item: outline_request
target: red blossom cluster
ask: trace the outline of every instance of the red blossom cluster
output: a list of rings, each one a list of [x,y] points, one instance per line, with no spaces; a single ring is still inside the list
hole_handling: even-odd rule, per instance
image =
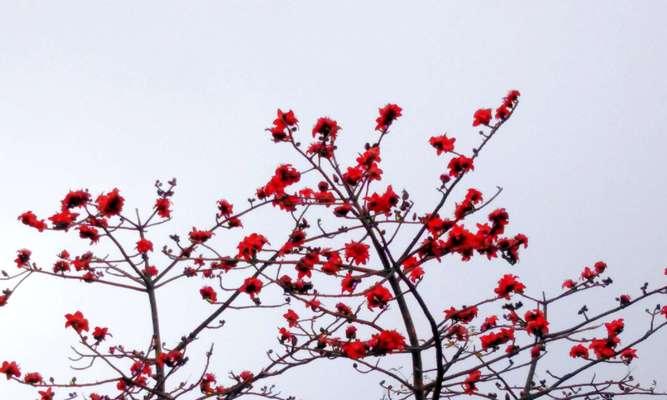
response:
[[[141,293],[148,296],[150,331],[147,336],[148,349],[130,349],[105,326],[92,326],[81,311],[65,314],[65,328],[73,329],[79,342],[73,349],[81,360],[102,360],[111,367],[112,379],[60,382],[34,371],[23,375],[17,361],[3,361],[0,371],[9,380],[38,388],[39,400],[51,400],[61,388],[89,400],[177,398],[184,397],[227,399],[249,396],[288,400],[264,381],[318,359],[351,359],[357,372],[383,374],[394,383],[384,385],[388,398],[453,398],[463,394],[497,398],[499,392],[516,399],[552,396],[559,390],[565,398],[598,395],[608,398],[620,393],[653,394],[652,390],[623,379],[612,381],[620,391],[599,393],[598,382],[567,385],[552,377],[536,383],[541,357],[553,349],[551,342],[574,341],[570,357],[588,359],[591,351],[596,357],[577,372],[601,362],[631,362],[638,357],[634,347],[619,345],[625,321],[619,317],[604,324],[606,336],[586,339],[585,334],[606,318],[652,296],[667,294],[667,287],[641,287],[641,293],[619,294],[617,307],[594,314],[584,305],[578,313],[584,318],[556,331],[547,316],[553,302],[613,283],[603,275],[608,266],[601,261],[583,269],[578,279],[566,279],[562,285],[565,290],[554,296],[532,296],[514,273],[502,272],[495,288],[489,288],[484,299],[443,310],[443,297],[428,300],[423,285],[429,272],[448,256],[466,261],[476,257],[516,264],[529,239],[523,234],[509,234],[509,213],[504,207],[481,211],[496,198],[472,187],[460,192],[459,183],[473,171],[480,152],[515,112],[521,94],[512,89],[497,108],[479,108],[473,115],[473,126],[480,128],[481,143],[466,153],[455,137],[444,134],[430,137],[428,142],[442,158],[437,185],[441,197],[435,206],[419,213],[408,191],[395,184],[383,183],[381,146],[392,139],[387,134],[404,111],[392,102],[379,109],[372,140],[349,163],[341,162],[336,150],[342,129],[337,120],[324,116],[317,119],[305,137],[314,141],[302,149],[299,137],[299,121],[294,112],[279,110],[268,131],[273,142],[291,145],[302,160],[279,163],[270,179],[256,191],[246,207],[221,198],[212,205],[213,224],[190,229],[185,240],[173,233],[168,244],[158,243],[157,227],[171,219],[175,181],[156,182],[157,196],[145,218],[123,214],[125,200],[117,188],[94,197],[85,189],[68,191],[55,214],[43,220],[30,210],[21,214],[18,221],[38,231],[71,232],[98,250],[103,242],[115,247],[115,256],[98,256],[101,250],[72,254],[63,249],[49,268],[41,268],[28,248],[18,250],[14,261],[19,272],[1,279],[18,281],[15,285],[0,292],[0,307],[5,306],[28,275],[39,274]],[[204,354],[204,361],[193,366],[196,351],[190,344],[203,340],[209,330],[224,329],[226,311],[254,309],[280,310],[282,324],[269,330],[281,351],[270,350],[266,367],[229,373],[227,382],[214,373],[213,348]],[[161,335],[156,292],[186,278],[202,281],[191,292],[208,309],[197,325],[177,334]],[[252,230],[235,237],[236,249],[231,255],[215,249],[214,237],[222,242],[226,231],[243,227],[241,217],[269,204],[291,221],[274,249],[266,235]],[[667,325],[667,306],[656,306],[649,314],[652,322],[643,337],[629,343],[634,346]],[[384,357],[410,359],[411,370],[387,368]],[[174,381],[178,370],[204,366],[193,375],[187,369],[187,382]],[[526,375],[517,383],[508,383],[524,368]]]

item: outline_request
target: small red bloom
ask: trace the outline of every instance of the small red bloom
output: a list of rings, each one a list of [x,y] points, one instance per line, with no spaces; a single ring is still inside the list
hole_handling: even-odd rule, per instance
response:
[[[367,207],[369,211],[381,214],[389,215],[391,211],[391,208],[397,205],[399,201],[399,197],[393,190],[392,186],[390,184],[384,193],[380,196],[378,193],[374,193],[370,196],[365,198],[367,202]]]
[[[148,253],[149,251],[153,251],[153,244],[150,240],[144,239],[140,239],[136,244],[136,248],[139,253],[144,254]]]
[[[29,372],[31,373],[26,373],[24,377],[24,381],[26,384],[35,385],[40,383],[43,382],[43,378],[40,373],[36,372]]]
[[[217,204],[220,217],[221,216],[228,218],[233,214],[233,205],[226,200],[222,199],[217,202]]]
[[[440,136],[434,136],[430,138],[429,142],[436,150],[438,155],[443,153],[452,152],[454,149],[454,144],[456,140],[455,138],[448,138],[445,134]]]
[[[38,391],[39,396],[40,394],[40,399],[38,400],[53,400],[55,393],[53,392],[51,387],[50,387],[46,389],[48,390],[42,391]],[[105,400],[103,399],[95,399],[91,397],[91,400]]]
[[[313,137],[319,134],[319,139],[323,141],[327,140],[329,137],[333,142],[336,138],[338,132],[341,128],[336,121],[330,118],[326,117],[322,117],[317,120],[315,125],[312,130]]]
[[[352,241],[345,244],[345,254],[346,260],[352,259],[354,263],[358,265],[362,264],[366,264],[369,259],[369,245],[360,242]]]
[[[7,380],[12,379],[10,378],[15,377],[17,378],[21,376],[21,373],[19,365],[16,362],[12,361],[3,361],[1,366],[0,367],[0,373],[6,375]]]
[[[349,358],[354,359],[358,359],[363,357],[366,355],[367,349],[366,344],[358,340],[342,344],[342,350],[345,355]]]
[[[96,200],[98,211],[105,217],[109,217],[119,215],[122,211],[124,203],[124,198],[120,194],[118,189],[114,188],[111,192],[99,196]]]
[[[237,256],[247,261],[250,261],[255,258],[258,252],[260,252],[265,244],[269,243],[267,239],[263,235],[255,233],[252,233],[244,238],[238,245],[237,247],[239,251]]]
[[[479,109],[474,113],[473,118],[473,126],[475,127],[481,125],[487,125],[491,122],[492,114],[491,109]]]
[[[263,285],[262,281],[257,278],[253,277],[245,278],[243,285],[238,289],[242,292],[249,294],[252,299],[253,299],[259,294],[261,290]]]
[[[79,234],[80,238],[85,239],[89,239],[91,242],[91,244],[97,243],[99,240],[99,233],[97,229],[90,225],[84,224],[78,226]]]
[[[89,327],[88,320],[84,318],[84,315],[79,311],[77,311],[73,314],[66,314],[65,316],[66,320],[65,327],[72,327],[79,335],[83,331],[88,331]]]
[[[19,216],[18,219],[20,221],[24,224],[36,229],[41,232],[47,227],[44,220],[39,220],[37,216],[31,211],[26,211]]]
[[[630,364],[632,360],[638,358],[637,353],[636,355],[636,350],[631,348],[625,348],[619,355],[621,359],[622,359],[625,364]]]
[[[575,345],[571,348],[569,353],[570,357],[575,358],[581,358],[588,359],[589,357],[589,352],[587,348],[583,345],[582,344],[578,344],[576,345]]]
[[[464,381],[463,386],[465,394],[471,394],[475,393],[478,389],[476,385],[481,378],[481,370],[475,370],[470,372]]]
[[[473,159],[462,155],[455,158],[451,159],[448,165],[449,171],[449,175],[452,177],[457,177],[471,170],[475,170],[474,169]]]
[[[169,218],[171,215],[171,211],[170,207],[171,205],[171,201],[167,198],[157,198],[154,207],[158,215],[163,218]]]
[[[189,238],[191,242],[196,244],[200,244],[205,242],[211,238],[213,234],[213,232],[206,230],[199,230],[193,227],[191,232],[189,232]]]
[[[289,327],[293,327],[297,325],[299,317],[297,313],[291,309],[287,309],[289,310],[282,316],[287,320]]]
[[[91,199],[90,195],[87,191],[81,190],[77,190],[68,192],[64,199],[61,202],[62,211],[73,208],[81,207],[88,203]]]
[[[405,338],[400,333],[395,330],[384,330],[379,333],[372,336],[368,343],[373,353],[382,355],[396,351],[401,351],[405,349]]]
[[[567,289],[571,289],[575,287],[576,283],[572,279],[568,279],[564,281],[562,285],[562,288]]]
[[[386,133],[387,130],[393,122],[393,121],[402,116],[402,108],[395,104],[390,103],[383,107],[379,109],[379,115],[376,121],[376,126],[375,130],[384,133]]]
[[[384,308],[388,302],[393,299],[392,293],[378,282],[370,288],[366,290],[365,295],[367,301],[367,305],[368,309],[372,311],[376,307]]]
[[[48,218],[53,223],[53,229],[58,230],[67,230],[75,221],[78,214],[69,212],[71,211],[66,209],[61,212],[56,214]]]
[[[217,294],[213,288],[209,286],[205,286],[200,289],[200,293],[203,299],[209,301],[207,302],[213,303],[217,302]]]
[[[458,310],[451,306],[448,310],[444,310],[446,318],[457,322],[461,322],[465,324],[471,322],[477,315],[478,309],[475,305],[470,307],[463,307],[462,309]]]
[[[509,274],[505,274],[498,282],[498,285],[494,291],[500,297],[504,298],[509,299],[512,292],[517,293],[524,293],[525,285],[519,281],[517,276]]]
[[[29,265],[31,255],[31,251],[27,249],[22,249],[17,251],[17,256],[15,260],[14,260],[18,268],[30,266]]]
[[[108,328],[104,327],[95,327],[92,334],[93,338],[98,342],[104,341],[108,334]]]

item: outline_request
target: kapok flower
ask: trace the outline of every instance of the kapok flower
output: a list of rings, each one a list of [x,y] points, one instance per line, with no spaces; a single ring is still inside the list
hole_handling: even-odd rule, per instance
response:
[[[479,109],[474,113],[473,118],[473,124],[471,124],[475,127],[481,125],[487,125],[491,122],[492,114],[491,109],[486,108],[488,109]]]
[[[243,285],[239,289],[240,291],[248,294],[253,299],[259,294],[261,290],[263,285],[262,281],[255,277],[250,277],[245,279]]]
[[[436,150],[438,155],[445,153],[454,151],[454,144],[457,138],[448,138],[446,134],[438,136],[434,136],[430,138],[429,142]]]
[[[207,302],[213,303],[217,302],[217,294],[213,288],[209,286],[205,286],[200,289],[200,293],[203,299],[209,301]]]
[[[398,118],[402,116],[402,108],[395,104],[390,103],[379,109],[379,115],[376,119],[376,126],[375,130],[380,132],[385,133],[393,122]]]
[[[392,293],[378,282],[370,288],[366,290],[365,295],[367,301],[367,305],[368,309],[372,311],[376,307],[384,308],[387,304],[387,303],[393,299]]]
[[[140,239],[136,244],[136,248],[139,253],[144,254],[148,253],[149,251],[153,251],[153,244],[150,240],[144,239]]]
[[[498,296],[504,298],[509,299],[511,293],[524,293],[525,285],[519,281],[517,276],[509,274],[505,274],[498,282],[498,285],[494,291]]]
[[[11,379],[13,377],[19,378],[21,375],[21,373],[19,365],[14,361],[3,361],[1,366],[0,367],[0,373],[6,375],[7,380]]]
[[[79,335],[83,331],[88,331],[89,327],[88,320],[84,318],[84,315],[79,311],[77,311],[73,314],[66,314],[65,317],[66,319],[65,328],[72,327]]]
[[[367,263],[369,258],[369,246],[361,242],[352,241],[345,244],[345,254],[346,260],[351,260],[358,265]]]
[[[96,200],[98,210],[102,216],[107,217],[118,215],[122,212],[123,207],[124,203],[124,198],[120,194],[118,189],[114,188],[111,192],[99,196]]]

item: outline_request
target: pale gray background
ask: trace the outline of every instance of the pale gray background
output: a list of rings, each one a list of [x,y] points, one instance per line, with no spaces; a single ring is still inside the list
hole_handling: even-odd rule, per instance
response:
[[[609,305],[622,290],[637,294],[637,283],[664,280],[667,164],[664,157],[667,95],[665,1],[455,2],[213,2],[55,2],[7,1],[0,3],[0,91],[1,265],[12,271],[15,249],[30,246],[38,260],[48,265],[58,250],[77,240],[58,241],[61,235],[41,236],[17,223],[16,216],[29,208],[47,217],[67,190],[86,186],[96,193],[118,185],[132,207],[151,207],[153,179],[177,176],[180,184],[172,233],[209,222],[215,199],[224,196],[239,204],[270,175],[276,164],[290,159],[284,147],[272,145],[263,129],[271,123],[276,107],[294,108],[307,131],[319,115],[336,117],[344,128],[339,143],[350,157],[372,136],[377,107],[391,101],[403,106],[405,114],[387,141],[383,165],[389,182],[408,188],[423,207],[437,197],[432,188],[441,167],[425,140],[447,130],[465,150],[477,139],[470,125],[472,112],[480,106],[494,106],[510,87],[523,91],[520,110],[483,156],[468,183],[491,194],[496,184],[506,188],[498,203],[510,211],[513,232],[526,232],[531,244],[516,267],[480,261],[462,264],[451,258],[441,266],[447,273],[426,284],[434,309],[486,297],[500,274],[513,270],[531,286],[557,293],[563,278],[577,275],[582,266],[604,258],[617,280],[615,287],[588,304]],[[62,328],[63,314],[79,307],[93,320],[111,325],[119,338],[147,329],[140,311],[147,305],[142,297],[114,298],[118,291],[102,292],[46,280],[32,280],[0,312],[0,359],[17,359],[26,371],[39,367],[42,372],[67,380],[66,357],[73,335]],[[334,399],[353,393],[353,398],[379,398],[378,377],[358,376],[325,362],[285,377],[280,388],[309,399]],[[217,375],[257,364],[274,339],[275,322],[265,327],[250,316],[226,332],[215,365]],[[667,353],[665,336],[654,338],[639,351],[640,363],[631,367],[638,378],[667,380],[663,365]],[[183,320],[197,320],[189,310],[202,303],[195,291],[172,293],[161,302],[175,310],[165,329],[170,340],[177,340]],[[33,399],[34,393],[0,381],[0,399]],[[282,232],[278,226],[261,226],[263,233]],[[563,367],[572,363],[563,355]]]

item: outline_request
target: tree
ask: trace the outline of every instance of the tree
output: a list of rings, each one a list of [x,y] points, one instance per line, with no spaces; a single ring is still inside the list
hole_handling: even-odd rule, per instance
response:
[[[20,222],[41,232],[56,231],[77,235],[91,247],[77,256],[63,249],[50,269],[35,262],[29,249],[18,250],[15,262],[19,272],[3,273],[2,280],[11,284],[0,297],[0,307],[21,299],[16,292],[29,277],[40,275],[141,293],[149,299],[144,313],[153,329],[143,333],[150,344],[146,350],[127,347],[104,323],[104,316],[72,309],[64,315],[64,326],[78,338],[72,359],[81,376],[65,382],[46,377],[45,371],[26,373],[15,359],[2,361],[0,372],[15,383],[34,386],[41,400],[61,398],[110,399],[228,399],[249,396],[288,400],[272,383],[283,372],[317,362],[345,358],[363,377],[369,372],[381,376],[384,399],[438,399],[466,395],[491,399],[580,398],[609,398],[616,395],[662,395],[651,385],[636,384],[629,373],[603,378],[584,379],[583,372],[608,365],[633,363],[639,357],[635,347],[667,325],[667,305],[646,308],[647,327],[638,338],[624,334],[623,313],[667,293],[667,286],[641,286],[638,293],[616,295],[617,306],[592,312],[585,305],[572,320],[551,321],[550,310],[567,299],[609,288],[612,283],[603,260],[583,269],[580,277],[565,280],[557,295],[531,294],[516,274],[504,274],[482,299],[449,299],[466,305],[443,307],[444,298],[425,299],[420,286],[443,258],[501,258],[514,266],[529,240],[524,234],[507,234],[509,215],[503,207],[487,212],[502,189],[489,196],[472,187],[461,193],[456,190],[474,168],[476,159],[517,110],[520,92],[511,90],[497,109],[479,109],[473,115],[473,126],[479,128],[480,142],[467,156],[457,148],[455,137],[433,136],[428,142],[447,166],[438,183],[439,201],[426,212],[417,212],[408,192],[396,193],[392,185],[382,185],[381,146],[403,109],[393,103],[379,109],[374,143],[367,144],[351,166],[342,165],[336,155],[336,140],[342,128],[329,117],[319,118],[312,129],[313,142],[306,147],[300,144],[299,122],[293,111],[278,111],[269,133],[273,141],[292,147],[304,166],[282,164],[241,211],[225,199],[220,199],[212,226],[193,228],[185,238],[174,234],[162,248],[154,244],[153,232],[170,222],[176,181],[156,182],[157,197],[149,213],[127,212],[123,195],[117,189],[95,196],[85,189],[69,191],[60,203],[59,211],[45,221],[29,210],[19,216]],[[283,314],[284,324],[275,329],[277,348],[268,352],[266,365],[230,373],[226,379],[212,369],[214,330],[223,328],[226,312],[262,308]],[[164,342],[159,318],[167,311],[159,309],[156,292],[189,280],[200,281],[199,292],[183,289],[182,296],[200,296],[211,308],[198,324],[183,330],[180,342]],[[213,244],[215,238],[244,229],[243,218],[270,206],[291,216],[292,225],[284,228],[284,237],[270,240],[259,231],[244,231],[234,253],[226,255]],[[211,341],[211,347],[202,357],[190,350],[195,341]],[[544,367],[552,358],[569,367],[561,373]],[[104,367],[104,376],[89,376],[92,366]],[[411,372],[405,375],[395,367],[404,367]],[[453,201],[452,214],[444,213]]]

